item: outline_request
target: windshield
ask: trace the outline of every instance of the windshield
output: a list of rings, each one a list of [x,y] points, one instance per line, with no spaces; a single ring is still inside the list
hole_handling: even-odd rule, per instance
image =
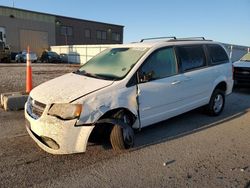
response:
[[[250,61],[250,53],[248,53],[244,55],[241,59],[241,61]]]
[[[147,48],[114,48],[112,49],[107,49],[91,59],[79,69],[76,73],[94,77],[102,79],[117,80],[121,79],[126,76],[126,75],[132,68],[140,58],[147,50]]]

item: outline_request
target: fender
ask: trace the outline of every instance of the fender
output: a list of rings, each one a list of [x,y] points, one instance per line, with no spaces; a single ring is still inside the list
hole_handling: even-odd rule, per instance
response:
[[[135,117],[139,117],[138,114],[138,107],[137,90],[136,86],[134,86],[129,88],[125,88],[109,91],[103,90],[102,93],[94,93],[96,94],[85,98],[84,98],[82,102],[84,107],[83,111],[76,125],[91,124],[96,124],[103,115],[108,112],[116,109],[123,108],[128,109]],[[135,128],[139,128],[139,123],[133,125],[137,125],[137,127],[132,127]]]

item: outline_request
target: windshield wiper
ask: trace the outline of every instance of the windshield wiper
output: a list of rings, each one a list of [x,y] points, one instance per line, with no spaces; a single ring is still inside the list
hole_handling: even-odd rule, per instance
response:
[[[112,81],[120,80],[120,78],[116,76],[111,75],[107,75],[97,74],[97,76],[101,77],[106,80],[114,80]]]
[[[85,70],[79,71],[81,70],[76,70],[78,71],[74,71],[73,73],[86,76],[99,79],[111,80],[115,80],[117,78],[113,77],[104,75],[95,74],[86,72]]]
[[[92,73],[89,73],[84,70],[82,71],[78,70],[74,72],[73,73],[81,75],[84,75],[90,77],[97,78],[101,78],[97,75]]]

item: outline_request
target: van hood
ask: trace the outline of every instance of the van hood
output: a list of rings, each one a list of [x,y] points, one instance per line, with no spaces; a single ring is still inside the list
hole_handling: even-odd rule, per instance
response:
[[[30,95],[33,99],[37,101],[45,104],[60,103],[69,103],[74,100],[78,98],[108,86],[112,84],[114,81],[107,80],[103,80],[89,77],[72,73],[69,73],[46,82],[36,87],[31,91]]]
[[[250,62],[244,61],[237,61],[233,63],[233,66],[236,67],[241,67],[250,68]]]

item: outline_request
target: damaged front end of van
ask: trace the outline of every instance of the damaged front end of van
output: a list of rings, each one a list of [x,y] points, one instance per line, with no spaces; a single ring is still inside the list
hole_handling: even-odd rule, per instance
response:
[[[67,74],[44,83],[33,89],[30,94],[28,100],[25,105],[26,128],[29,134],[42,149],[53,154],[65,154],[85,152],[90,135],[93,130],[97,125],[111,127],[110,139],[113,149],[125,149],[133,146],[134,142],[134,133],[133,128],[139,128],[140,126],[138,115],[137,86],[126,87],[127,81],[126,76],[145,51],[140,49],[119,48],[108,50],[102,53],[75,72]],[[101,58],[103,68],[95,69],[96,62],[98,63]],[[118,65],[112,64],[111,69],[107,68],[108,63],[119,60]],[[133,53],[132,59],[127,64],[127,56]],[[102,75],[98,71],[100,70],[104,70]],[[129,54],[125,54],[130,50]]]

